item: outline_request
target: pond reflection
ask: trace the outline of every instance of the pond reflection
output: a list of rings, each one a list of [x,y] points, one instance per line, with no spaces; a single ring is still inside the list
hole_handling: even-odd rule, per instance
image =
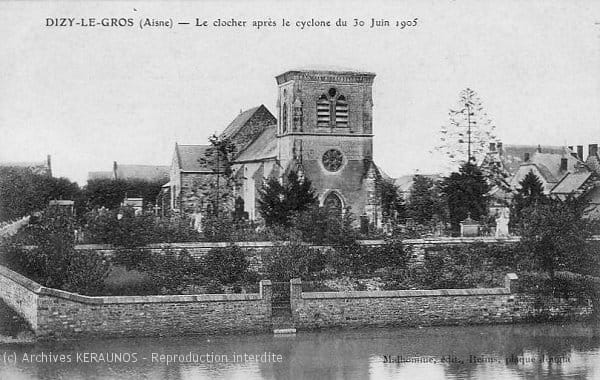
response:
[[[451,327],[402,328],[301,332],[294,336],[253,335],[165,338],[110,339],[0,346],[0,379],[259,379],[519,379],[540,377],[554,379],[566,378],[589,379],[600,378],[600,329],[597,325],[577,324],[552,324]],[[8,362],[6,356],[16,355],[16,363]]]

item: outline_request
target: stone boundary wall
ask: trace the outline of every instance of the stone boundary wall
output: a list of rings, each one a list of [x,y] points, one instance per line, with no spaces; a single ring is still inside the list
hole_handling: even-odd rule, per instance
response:
[[[589,301],[581,303],[576,299],[553,299],[550,308],[542,308],[538,305],[534,296],[515,293],[518,279],[513,272],[505,276],[505,288],[377,291],[323,292],[302,292],[301,281],[297,279],[291,281],[290,287],[292,315],[295,327],[299,329],[308,329],[338,327],[389,326],[401,326],[405,327],[418,326],[510,323],[530,321],[540,317],[559,319],[587,319],[592,313],[592,307]]]
[[[70,338],[80,336],[142,336],[185,335],[268,331],[271,327],[271,301],[272,295],[271,282],[267,280],[260,281],[260,293],[243,294],[186,295],[150,296],[124,296],[90,297],[50,288],[46,288],[7,268],[0,266],[0,298],[26,320],[38,337]]]
[[[272,329],[272,283],[268,280],[261,280],[258,294],[182,295],[150,296],[90,297],[44,287],[0,265],[0,298],[26,320],[38,337],[59,339],[95,336],[109,337],[186,335],[267,332]],[[418,326],[487,324],[526,322],[540,318],[582,320],[590,317],[592,313],[591,301],[575,299],[554,299],[544,307],[539,306],[535,296],[516,293],[518,278],[514,273],[505,276],[505,286],[501,288],[379,291],[325,292],[303,292],[300,279],[290,280],[290,302],[293,327],[300,329],[381,326]]]
[[[0,298],[11,308],[25,320],[34,331],[38,328],[38,311],[37,307],[39,298],[39,294],[42,288],[39,284],[23,276],[0,265]]]
[[[449,237],[447,238],[415,239],[406,239],[402,241],[405,248],[411,251],[411,255],[414,260],[421,260],[427,248],[436,247],[482,243],[495,244],[513,244],[521,240],[517,237],[500,238],[488,237],[462,238],[458,237],[454,238]],[[193,256],[199,258],[205,255],[213,248],[224,248],[232,244],[227,242],[189,242],[185,243],[170,243],[150,244],[144,247],[153,252],[165,253],[168,249],[176,253],[185,249]],[[238,246],[244,250],[249,263],[250,269],[255,270],[260,272],[262,267],[261,253],[265,250],[286,242],[235,242],[234,244]],[[75,249],[84,250],[94,250],[110,256],[115,252],[116,248],[110,245],[104,244],[88,244],[84,245],[77,245]],[[385,244],[385,240],[360,240],[359,244],[370,246],[380,246]],[[331,246],[311,245],[311,247],[319,249],[331,249]]]

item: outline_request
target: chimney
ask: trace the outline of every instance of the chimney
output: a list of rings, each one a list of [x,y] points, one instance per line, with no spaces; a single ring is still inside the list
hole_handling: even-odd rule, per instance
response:
[[[589,144],[588,158],[590,156],[597,156],[598,152],[598,144]]]
[[[577,145],[577,158],[582,161],[583,161],[583,146],[581,145]]]
[[[496,150],[496,143],[492,142],[490,142],[489,145],[489,151],[491,152],[495,152]]]
[[[562,171],[567,171],[568,165],[568,159],[566,158],[561,158],[560,169]]]
[[[113,161],[113,178],[114,180],[118,179],[117,176],[117,161]]]
[[[497,150],[498,150],[500,155],[502,154],[502,150],[503,144],[502,142],[498,142],[497,145]]]
[[[47,156],[47,160],[48,174],[51,178],[52,176],[52,171],[51,160],[51,156],[49,153]]]
[[[530,154],[531,153],[527,152],[525,153],[524,154],[524,162],[528,162],[530,158]]]

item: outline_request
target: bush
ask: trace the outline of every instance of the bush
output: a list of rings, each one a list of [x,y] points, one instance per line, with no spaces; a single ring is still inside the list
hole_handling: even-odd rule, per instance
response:
[[[344,245],[336,247],[330,252],[329,262],[334,269],[340,274],[369,275],[379,269],[386,268],[406,268],[409,258],[404,251],[401,240],[389,239],[383,245],[377,246],[371,246],[360,244],[354,241]]]
[[[124,208],[120,210],[95,210],[86,214],[86,224],[85,229],[86,241],[90,243],[111,244],[118,247],[133,248],[142,246],[152,243],[200,241],[200,234],[192,228],[190,221],[184,218],[160,219],[151,214],[135,215],[133,208]]]
[[[155,294],[181,294],[187,286],[201,284],[204,279],[201,268],[201,262],[190,255],[187,250],[183,250],[178,253],[168,250],[162,253],[151,252],[141,248],[116,251],[113,261],[114,264],[123,265],[129,270],[136,270],[141,272],[148,276],[150,283]]]
[[[104,286],[104,279],[108,276],[109,268],[109,263],[98,253],[74,250],[74,222],[72,217],[55,209],[47,209],[38,222],[27,227],[21,237],[3,244],[2,262],[8,267],[45,286],[75,292],[92,295],[102,293]],[[21,238],[33,242],[37,247],[30,249],[23,249],[17,240]]]
[[[93,251],[76,251],[76,254],[72,256],[66,269],[65,275],[65,282],[63,286],[63,290],[89,295],[99,295],[104,294],[105,286],[105,280],[110,271],[110,264],[106,261],[101,253]]]
[[[266,277],[272,280],[279,281],[288,281],[293,278],[300,278],[303,280],[310,280],[316,277],[318,273],[325,269],[326,261],[326,256],[317,249],[308,246],[297,241],[293,241],[288,244],[284,244],[278,245],[264,253],[262,259]]]
[[[224,248],[214,248],[210,250],[203,260],[203,272],[205,277],[215,280],[223,284],[233,284],[241,282],[245,280],[246,275],[249,264],[243,250],[239,247],[235,245],[231,245]]]
[[[296,230],[302,241],[317,244],[346,245],[356,240],[358,236],[357,232],[352,226],[353,220],[353,216],[349,209],[346,209],[342,217],[334,211],[324,207],[312,206],[308,210],[292,215],[291,222],[292,229]]]

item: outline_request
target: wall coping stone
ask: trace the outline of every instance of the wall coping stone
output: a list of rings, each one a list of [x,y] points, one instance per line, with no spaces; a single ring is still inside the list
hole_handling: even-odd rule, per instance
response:
[[[209,294],[187,295],[162,295],[140,296],[87,296],[52,288],[45,287],[24,276],[5,267],[0,264],[0,275],[6,277],[36,294],[52,296],[80,303],[89,304],[121,304],[144,303],[180,303],[203,302],[251,301],[262,300],[262,294],[257,293],[235,294]],[[262,285],[270,285],[270,280],[268,284],[264,281]]]
[[[18,284],[35,293],[39,293],[43,286],[28,278],[24,276],[1,265],[0,266],[0,275],[1,275],[9,279]]]
[[[511,294],[510,289],[503,288],[475,288],[471,289],[446,289],[424,290],[402,290],[380,291],[355,291],[333,292],[302,292],[302,299],[328,299],[351,298],[397,298],[414,297],[465,296],[501,295]]]
[[[157,249],[167,249],[171,248],[175,249],[196,248],[223,248],[234,245],[244,248],[254,248],[271,247],[290,243],[286,241],[257,241],[233,242],[213,242],[197,241],[195,242],[165,243],[157,243],[149,244],[140,248]],[[461,244],[484,243],[516,243],[520,241],[520,236],[512,236],[508,237],[441,237],[435,238],[405,239],[401,242],[406,245],[444,245]],[[113,250],[122,247],[118,247],[108,244],[79,244],[74,247],[79,250]],[[381,239],[375,239],[371,240],[357,240],[357,243],[363,245],[381,245],[385,244],[385,240]],[[316,248],[327,248],[331,245],[315,245],[308,243],[301,243]],[[595,235],[587,239],[593,241],[600,241],[600,235]],[[25,248],[32,248],[35,246],[26,246]]]

